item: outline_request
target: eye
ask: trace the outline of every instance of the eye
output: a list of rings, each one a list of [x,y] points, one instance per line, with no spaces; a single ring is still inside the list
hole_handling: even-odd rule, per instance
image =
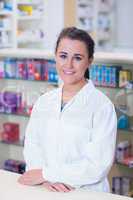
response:
[[[81,61],[83,59],[79,56],[75,56],[75,60],[77,61]]]
[[[67,55],[63,54],[60,54],[59,57],[63,59],[67,58]]]

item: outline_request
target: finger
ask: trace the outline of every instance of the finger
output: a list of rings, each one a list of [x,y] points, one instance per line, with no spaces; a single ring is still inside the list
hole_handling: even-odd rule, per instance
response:
[[[74,187],[72,187],[69,185],[63,184],[64,186],[70,190],[74,190]]]
[[[35,185],[35,181],[30,178],[22,176],[18,179],[18,181],[19,183],[25,185]]]
[[[50,191],[57,192],[57,190],[50,184],[46,182],[44,182],[43,185],[46,189]]]
[[[69,188],[65,187],[65,185],[60,183],[56,183],[51,185],[59,192],[69,192],[71,190]]]

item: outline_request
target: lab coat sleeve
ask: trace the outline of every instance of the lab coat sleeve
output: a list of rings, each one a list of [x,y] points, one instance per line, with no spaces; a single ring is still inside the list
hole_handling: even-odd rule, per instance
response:
[[[45,168],[44,172],[44,176],[46,180],[48,180],[52,182],[62,182],[66,184],[68,184],[72,186],[79,186],[89,184],[93,184],[97,183],[107,176],[113,162],[114,158],[115,146],[116,140],[117,124],[117,120],[115,111],[114,107],[111,103],[107,103],[107,104],[101,107],[94,115],[93,121],[92,140],[88,142],[87,143],[83,150],[84,151],[84,155],[81,160],[74,161],[70,164],[65,164],[58,166],[58,165],[53,168],[54,169],[49,168]]]
[[[26,129],[24,145],[24,152],[23,150],[24,157],[26,164],[26,170],[34,169],[38,169],[42,168],[42,155],[40,147],[38,131],[39,121],[39,116],[38,107],[39,101],[37,101],[34,106],[31,114],[30,119],[28,123],[28,125]]]

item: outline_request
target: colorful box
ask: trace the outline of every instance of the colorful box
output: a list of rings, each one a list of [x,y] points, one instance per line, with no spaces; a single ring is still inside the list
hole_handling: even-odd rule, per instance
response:
[[[19,141],[19,124],[15,123],[7,122],[8,123],[4,123],[3,125],[2,140],[6,142],[15,142]]]
[[[119,73],[119,87],[125,87],[127,85],[128,81],[130,81],[132,78],[132,74],[130,70],[120,70]]]

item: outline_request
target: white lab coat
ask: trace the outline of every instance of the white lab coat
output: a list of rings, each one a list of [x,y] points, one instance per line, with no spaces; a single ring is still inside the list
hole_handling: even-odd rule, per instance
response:
[[[113,162],[115,149],[117,124],[116,113],[113,105],[109,99],[104,94],[94,87],[93,83],[89,80],[87,84],[67,103],[61,113],[61,108],[62,86],[41,96],[37,101],[33,109],[32,113],[26,132],[25,140],[24,155],[27,165],[27,169],[39,168],[43,168],[43,175],[45,179],[51,182],[61,182],[78,188],[82,188],[98,191],[109,192],[109,185],[107,180],[107,176]]]

